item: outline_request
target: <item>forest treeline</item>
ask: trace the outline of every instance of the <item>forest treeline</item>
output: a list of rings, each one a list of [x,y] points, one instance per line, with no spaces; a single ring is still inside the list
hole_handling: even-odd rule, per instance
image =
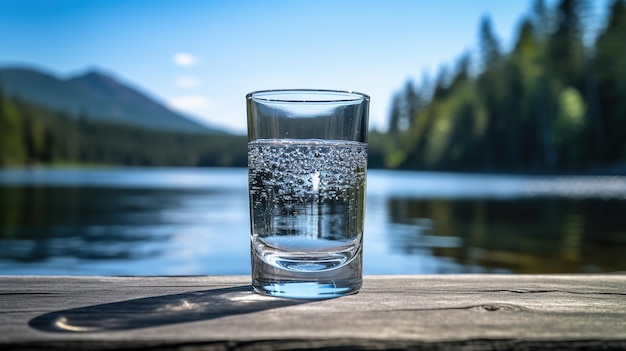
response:
[[[559,0],[552,9],[542,0],[536,0],[520,25],[514,45],[509,52],[505,52],[494,33],[489,17],[484,17],[480,23],[478,55],[463,54],[452,69],[442,67],[434,83],[426,81],[418,85],[410,81],[394,96],[387,133],[370,133],[370,149],[373,163],[382,163],[389,168],[431,170],[541,172],[585,172],[626,165],[626,5],[624,0],[613,0],[606,11],[607,16],[595,32],[590,17],[590,2],[583,0]]]
[[[91,119],[85,115],[75,118],[64,112],[54,111],[8,96],[0,91],[0,166],[25,165],[86,165],[161,166],[202,166],[245,167],[247,163],[246,137],[226,134],[196,134],[145,129],[138,127],[109,123]]]

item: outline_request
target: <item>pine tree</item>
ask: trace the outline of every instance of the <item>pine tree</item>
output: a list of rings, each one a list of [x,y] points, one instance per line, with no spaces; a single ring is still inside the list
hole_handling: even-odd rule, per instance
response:
[[[22,121],[15,104],[0,92],[0,166],[7,165],[19,165],[24,163],[26,159],[26,153],[25,144],[23,140],[23,130]]]

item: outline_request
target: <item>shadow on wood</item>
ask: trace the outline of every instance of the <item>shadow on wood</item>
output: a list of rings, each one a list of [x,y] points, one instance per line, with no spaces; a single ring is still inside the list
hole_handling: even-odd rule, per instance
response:
[[[310,300],[292,300],[263,296],[253,292],[251,286],[238,286],[226,288],[144,298],[64,310],[47,313],[30,320],[29,325],[34,329],[50,332],[91,332],[121,330],[126,330],[213,319],[290,306],[310,302]]]

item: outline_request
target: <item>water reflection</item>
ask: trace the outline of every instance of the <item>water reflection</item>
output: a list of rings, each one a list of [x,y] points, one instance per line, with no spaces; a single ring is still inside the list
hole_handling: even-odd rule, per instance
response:
[[[40,187],[27,186],[23,187],[0,187],[0,221],[4,224],[0,237],[4,243],[0,250],[1,257],[18,261],[44,261],[56,257],[73,257],[79,259],[105,260],[110,259],[140,259],[161,254],[162,247],[145,245],[148,242],[170,239],[173,232],[172,223],[161,218],[163,209],[177,207],[184,195],[177,191],[161,191],[156,193],[146,189],[124,189],[65,187]]]
[[[249,274],[249,218],[246,169],[109,169],[105,170],[78,170],[0,171],[0,274],[169,275],[204,274]],[[460,175],[408,172],[370,171],[368,175],[364,243],[364,273],[370,274],[462,273],[469,272],[544,273],[626,271],[626,260],[622,257],[626,244],[626,177],[539,177]]]
[[[245,188],[229,186],[234,180],[241,180],[245,185],[245,175],[239,171],[220,174],[199,174],[195,171],[131,171],[130,178],[126,171],[106,171],[92,172],[93,177],[82,176],[83,181],[74,180],[75,185],[65,184],[67,180],[56,172],[50,172],[51,182],[45,183],[45,172],[37,172],[38,180],[0,186],[0,272],[7,274],[94,274],[117,275],[194,274],[247,274],[249,270],[247,234],[248,229],[246,192]],[[180,173],[180,177],[172,177],[176,172]]]
[[[395,197],[389,199],[387,205],[389,221],[388,239],[393,249],[408,255],[432,255],[443,258],[451,258],[463,272],[488,271],[493,272],[538,273],[593,272],[617,271],[626,269],[626,261],[623,257],[623,250],[626,245],[626,228],[620,218],[626,211],[626,202],[618,200],[545,198],[501,199],[418,199]]]

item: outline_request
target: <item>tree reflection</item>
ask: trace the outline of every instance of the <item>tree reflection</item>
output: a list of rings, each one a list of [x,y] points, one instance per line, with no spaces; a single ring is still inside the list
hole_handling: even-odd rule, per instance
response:
[[[173,223],[163,218],[163,210],[180,206],[181,190],[128,189],[112,188],[82,187],[4,186],[0,188],[0,254],[3,259],[19,262],[41,262],[56,258],[87,260],[133,259],[157,256],[161,250],[158,246],[146,244],[158,240],[163,241],[171,237]]]
[[[538,198],[507,200],[481,199],[416,199],[396,197],[389,199],[387,207],[389,218],[391,248],[408,255],[427,254],[453,260],[463,267],[463,272],[472,272],[475,266],[493,272],[539,273],[607,272],[626,269],[626,261],[622,259],[623,248],[626,243],[626,225],[619,219],[626,211],[626,202],[617,200],[586,199],[582,200],[571,200],[559,198]]]

